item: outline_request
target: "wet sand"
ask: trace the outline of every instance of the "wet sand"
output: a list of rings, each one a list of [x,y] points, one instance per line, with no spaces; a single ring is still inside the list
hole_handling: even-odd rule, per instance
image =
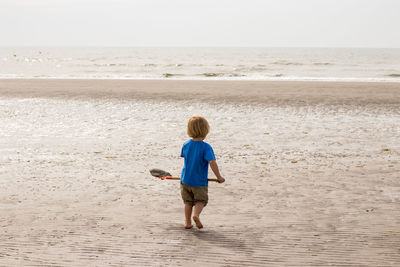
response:
[[[400,259],[400,83],[264,82],[237,81],[28,80],[0,80],[0,259],[0,266],[190,266],[194,264],[205,266],[399,266]],[[221,170],[228,182],[222,185],[209,183],[210,202],[201,216],[205,229],[183,230],[184,216],[178,181],[161,181],[148,174],[150,168],[162,168],[178,176],[183,163],[179,155],[182,143],[187,140],[185,129],[187,119],[194,114],[202,114],[210,121],[211,131],[206,141],[213,145]]]
[[[246,81],[174,80],[117,80],[103,79],[87,80],[71,79],[67,80],[57,79],[1,79],[0,84],[0,92],[1,96],[20,97],[40,97],[77,98],[81,99],[88,98],[130,99],[171,101],[192,100],[199,102],[238,103],[255,104],[300,106],[298,105],[345,104],[369,105],[373,104],[396,105],[400,102],[400,83],[352,82],[314,82],[280,81]]]

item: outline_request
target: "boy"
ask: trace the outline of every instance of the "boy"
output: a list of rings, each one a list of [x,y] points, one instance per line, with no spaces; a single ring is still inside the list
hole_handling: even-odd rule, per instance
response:
[[[199,217],[203,209],[207,205],[208,199],[208,165],[210,165],[212,170],[216,176],[218,183],[222,183],[226,180],[220,174],[212,147],[207,143],[203,141],[209,132],[210,127],[206,119],[200,116],[194,116],[189,119],[187,127],[187,133],[192,139],[185,142],[182,148],[181,155],[184,159],[184,167],[181,176],[181,193],[185,206],[184,205],[185,217],[185,229],[189,229],[193,227],[191,221],[192,210],[194,205],[194,212],[193,219],[196,225],[199,229],[204,228]]]

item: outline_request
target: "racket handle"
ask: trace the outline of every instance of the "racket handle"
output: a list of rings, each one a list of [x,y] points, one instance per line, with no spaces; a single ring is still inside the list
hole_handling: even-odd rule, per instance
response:
[[[180,180],[180,177],[171,177],[169,178],[166,179],[176,180]]]

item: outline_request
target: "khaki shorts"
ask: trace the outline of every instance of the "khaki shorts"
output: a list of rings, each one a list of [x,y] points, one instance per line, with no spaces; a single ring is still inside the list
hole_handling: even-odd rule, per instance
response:
[[[198,202],[201,202],[206,206],[208,202],[208,186],[199,187],[195,187],[186,185],[181,182],[180,188],[181,190],[181,195],[184,203],[193,206]]]

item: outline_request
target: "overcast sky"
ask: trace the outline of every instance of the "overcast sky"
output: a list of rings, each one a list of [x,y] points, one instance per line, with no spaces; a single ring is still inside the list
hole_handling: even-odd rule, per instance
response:
[[[400,48],[400,0],[200,0],[196,1],[192,0],[0,0],[0,46],[24,45],[89,46],[253,46],[276,47],[393,47]]]

